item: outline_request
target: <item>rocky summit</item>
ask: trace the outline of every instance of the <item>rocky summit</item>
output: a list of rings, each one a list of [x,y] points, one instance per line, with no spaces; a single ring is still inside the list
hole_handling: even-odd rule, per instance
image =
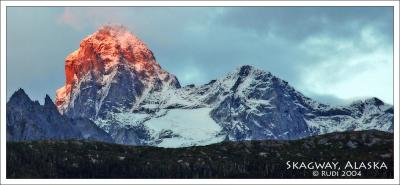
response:
[[[107,142],[113,142],[112,138],[90,120],[86,118],[80,118],[72,119],[60,114],[49,96],[46,95],[44,105],[40,105],[38,101],[32,101],[22,89],[18,89],[11,97],[7,104],[7,108],[6,112],[7,116],[7,138],[6,136],[7,141],[45,140],[56,140],[79,139],[83,139]]]
[[[181,147],[199,145],[206,145],[223,141],[262,140],[270,139],[275,140],[293,140],[326,133],[375,129],[388,132],[393,132],[393,106],[387,104],[376,98],[357,101],[347,106],[332,106],[320,103],[309,98],[297,91],[285,81],[266,71],[247,65],[241,66],[222,78],[213,80],[206,84],[199,86],[192,85],[181,87],[177,78],[160,67],[150,49],[139,39],[122,26],[105,26],[81,41],[79,48],[68,56],[65,61],[65,68],[66,84],[56,92],[56,107],[63,117],[75,120],[85,119],[87,123],[92,122],[99,128],[110,136],[115,143],[135,145],[147,145],[163,147]],[[19,108],[13,108],[7,104],[7,112],[14,113]],[[13,120],[7,120],[7,125],[18,124]],[[85,130],[89,124],[80,125],[80,130]],[[12,103],[14,107],[21,104]],[[15,129],[9,132],[16,134]],[[9,103],[14,101],[12,97]],[[23,111],[22,115],[28,114]]]
[[[165,88],[179,88],[180,86],[176,77],[161,69],[160,65],[156,61],[152,53],[143,42],[133,35],[125,28],[121,26],[104,26],[94,33],[81,41],[79,49],[68,55],[65,61],[65,70],[66,82],[64,86],[57,90],[56,97],[56,104],[60,112],[71,117],[77,117],[81,116],[93,119],[106,116],[109,111],[126,111],[131,109],[140,102],[140,98],[153,91],[159,91]]]

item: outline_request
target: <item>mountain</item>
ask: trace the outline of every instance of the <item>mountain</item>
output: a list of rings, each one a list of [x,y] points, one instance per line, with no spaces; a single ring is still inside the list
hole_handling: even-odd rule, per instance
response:
[[[142,179],[149,178],[156,179],[179,178],[191,179],[206,178],[214,179],[219,178],[263,179],[268,178],[280,179],[299,178],[393,178],[394,174],[393,150],[394,138],[392,133],[373,130],[367,131],[356,131],[326,134],[298,140],[280,141],[273,140],[224,142],[205,146],[196,146],[181,148],[164,148],[148,146],[131,146],[89,141],[43,141],[7,142],[7,161],[6,165],[7,171],[7,178],[14,179],[41,179],[46,178],[69,179],[89,179],[93,178],[104,179]],[[288,169],[287,163],[294,165],[290,162],[297,162],[299,167],[303,161],[306,165],[310,163],[312,168],[314,163],[322,165],[335,163],[342,169],[336,170],[340,174],[336,176],[313,176],[312,169]],[[342,173],[354,169],[358,175],[343,177]],[[368,168],[368,162],[376,162],[376,168],[364,169],[361,164]],[[352,166],[357,162],[357,169],[345,167],[349,160]]]
[[[211,112],[211,116],[220,124],[222,124],[224,129],[228,135],[230,140],[248,140],[271,139],[297,139],[309,136],[339,131],[376,129],[393,132],[393,107],[384,103],[377,98],[373,98],[363,101],[359,101],[348,106],[336,107],[319,103],[311,99],[306,97],[292,87],[287,82],[276,77],[269,73],[250,66],[242,66],[236,71],[230,74],[225,78],[217,81],[207,88],[212,89],[211,99],[216,94],[220,96],[221,92],[225,95],[218,103]],[[214,89],[218,89],[216,93]]]
[[[144,43],[122,26],[105,26],[81,41],[79,49],[70,54],[65,61],[66,84],[56,92],[56,104],[59,111],[64,115],[71,118],[82,117],[90,119],[106,132],[110,134],[116,143],[136,145],[148,145],[166,147],[177,147],[212,144],[226,140],[234,141],[275,139],[277,140],[298,139],[310,136],[339,131],[366,130],[375,129],[389,132],[393,132],[393,106],[386,104],[377,98],[373,98],[355,102],[347,106],[330,106],[315,101],[303,95],[292,87],[285,81],[267,72],[248,65],[241,66],[221,79],[213,80],[206,84],[199,86],[190,85],[181,87],[177,78],[160,67],[153,54]]]
[[[65,86],[57,90],[56,97],[56,104],[60,112],[71,117],[77,117],[84,116],[92,119],[99,118],[106,118],[109,111],[117,112],[128,111],[137,106],[141,102],[140,98],[154,91],[158,91],[168,88],[179,88],[180,84],[174,75],[170,74],[162,69],[156,61],[152,53],[143,42],[133,35],[129,33],[127,29],[121,26],[104,26],[96,32],[81,41],[79,49],[67,56],[65,63],[65,69],[66,81]]]
[[[12,95],[7,103],[7,108],[6,112],[7,118],[6,125],[7,123],[7,141],[47,140],[49,139],[54,140],[77,139],[85,139],[109,142],[113,142],[112,138],[95,124],[87,118],[81,118],[73,119],[63,116],[58,112],[57,108],[49,96],[46,95],[44,105],[40,105],[38,101],[32,101],[24,91],[23,89],[20,89]]]
[[[111,134],[118,143],[137,144],[142,144],[141,140],[146,134],[144,128],[138,127],[121,129],[118,123],[114,122],[110,113],[130,112],[134,109],[138,108],[143,98],[156,91],[161,91],[165,89],[175,89],[181,87],[175,76],[163,70],[155,60],[153,53],[149,50],[143,42],[129,32],[126,28],[119,26],[104,26],[96,32],[81,41],[79,49],[70,54],[65,60],[66,85],[56,91],[56,104],[60,112],[69,117],[83,117],[98,121],[103,120],[110,126],[105,130]]]

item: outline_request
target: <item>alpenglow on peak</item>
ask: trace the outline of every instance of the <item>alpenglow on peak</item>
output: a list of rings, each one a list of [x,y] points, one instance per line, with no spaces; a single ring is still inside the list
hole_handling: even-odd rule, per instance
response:
[[[65,60],[65,69],[66,81],[64,86],[57,90],[56,95],[56,104],[60,112],[68,114],[74,117],[82,114],[96,116],[101,109],[113,107],[111,104],[119,105],[124,104],[126,108],[131,108],[140,98],[145,92],[152,91],[158,91],[164,88],[180,88],[179,83],[175,76],[167,72],[157,63],[152,51],[146,45],[146,44],[122,26],[111,26],[107,25],[100,28],[95,32],[82,40],[78,49],[67,56]],[[125,97],[130,98],[129,103],[124,100],[119,100],[112,97]],[[69,112],[75,104],[86,105],[80,108],[75,107],[73,112]]]

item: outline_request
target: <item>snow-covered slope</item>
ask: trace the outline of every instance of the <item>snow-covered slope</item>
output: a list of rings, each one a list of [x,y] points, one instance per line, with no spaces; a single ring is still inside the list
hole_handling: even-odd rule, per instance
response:
[[[309,128],[313,130],[318,134],[334,132],[340,131],[357,130],[355,131],[364,130],[369,130],[374,129],[384,131],[393,132],[393,106],[386,104],[380,100],[376,98],[371,98],[364,100],[358,100],[347,106],[331,107],[333,108],[322,110],[315,110],[313,115],[306,115],[308,116],[306,120]]]
[[[116,143],[139,145],[152,145],[166,147],[177,147],[208,144],[225,140],[299,139],[304,137],[337,131],[374,129],[393,132],[393,106],[388,105],[375,98],[356,102],[348,106],[335,107],[319,103],[306,97],[289,85],[286,81],[282,80],[268,72],[246,65],[238,68],[221,79],[213,80],[206,84],[197,87],[192,85],[181,87],[175,76],[163,70],[157,63],[152,53],[143,42],[122,27],[106,26],[83,40],[78,50],[70,54],[66,60],[66,85],[57,91],[56,103],[59,111],[70,117],[83,117],[91,119],[101,128],[111,135]]]
[[[163,147],[178,147],[198,145],[205,145],[214,143],[219,142],[225,139],[224,135],[219,135],[222,129],[220,125],[215,122],[209,115],[211,108],[187,109],[172,109],[167,111],[164,116],[158,117],[151,119],[144,124],[149,129],[151,138],[151,140],[155,142],[150,144],[152,144]]]

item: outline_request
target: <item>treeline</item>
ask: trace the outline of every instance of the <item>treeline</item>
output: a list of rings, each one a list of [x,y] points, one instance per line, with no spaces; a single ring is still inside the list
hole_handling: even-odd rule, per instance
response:
[[[322,136],[317,136],[295,141],[258,141],[228,142],[212,145],[172,149],[143,146],[131,146],[85,141],[49,141],[7,142],[7,178],[314,178],[311,170],[287,170],[286,161],[315,161],[319,162],[338,161],[343,165],[348,161],[384,161],[388,166],[388,170],[362,170],[362,176],[352,178],[393,178],[393,134],[375,131],[364,131],[361,132],[335,133]]]

